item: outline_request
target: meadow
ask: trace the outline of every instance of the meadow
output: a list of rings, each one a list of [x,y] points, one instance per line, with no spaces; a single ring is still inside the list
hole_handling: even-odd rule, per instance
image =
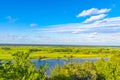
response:
[[[79,46],[0,46],[0,80],[120,80],[120,48],[118,47],[101,47],[85,46],[87,47]],[[34,62],[31,62],[31,59],[40,59],[38,60],[45,59],[68,59],[69,61],[69,63],[64,63],[63,67],[62,65],[61,67],[59,63],[57,65],[51,69],[49,68],[48,64],[44,65],[41,64],[38,68],[36,66]],[[101,59],[93,63],[94,62],[85,62],[81,64],[79,62],[75,62],[71,59],[74,58],[99,58],[97,57],[101,58]],[[50,70],[51,75],[49,75],[45,72],[48,70]],[[109,58],[109,60],[104,60],[104,58]]]
[[[120,49],[119,48],[109,47],[97,47],[91,46],[93,47],[88,46],[84,47],[85,46],[0,46],[0,59],[13,59],[12,56],[12,54],[18,52],[18,51],[22,52],[26,52],[30,53],[30,58],[33,59],[49,59],[64,58],[68,58],[72,57],[73,58],[89,58],[104,57],[110,57],[114,54],[116,53],[120,53]]]

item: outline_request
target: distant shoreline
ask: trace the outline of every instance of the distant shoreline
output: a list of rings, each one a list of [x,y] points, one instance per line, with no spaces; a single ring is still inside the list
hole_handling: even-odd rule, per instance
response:
[[[120,46],[116,45],[73,45],[69,44],[71,45],[65,44],[0,44],[0,46],[71,46],[84,47],[120,47]]]

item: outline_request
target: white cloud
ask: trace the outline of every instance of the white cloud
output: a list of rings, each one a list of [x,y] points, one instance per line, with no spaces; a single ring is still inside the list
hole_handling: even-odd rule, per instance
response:
[[[33,23],[29,25],[32,27],[35,27],[39,25],[37,24]]]
[[[10,44],[8,43],[17,44],[35,44],[40,41],[41,37],[40,36],[36,36],[36,34],[32,35],[34,34],[32,33],[28,35],[16,34],[10,34],[6,33],[8,34],[0,34],[0,43],[3,43],[8,44],[6,43]],[[44,39],[44,38],[45,37],[41,38]],[[4,37],[4,38],[3,39],[3,37]]]
[[[78,17],[91,16],[91,15],[102,14],[109,12],[111,9],[103,8],[104,9],[90,8],[92,9],[84,10],[76,16]]]
[[[120,44],[120,22],[119,24],[120,20],[120,17],[113,17],[111,18],[106,18],[102,20],[94,21],[96,22],[86,24],[80,23],[75,23],[65,24],[53,25],[49,26],[45,26],[45,28],[40,28],[36,30],[40,33],[38,34],[43,34],[43,33],[48,35],[48,36],[52,37],[53,40],[57,42],[58,39],[58,43],[60,39],[61,42],[67,43],[70,42],[68,43],[85,44],[101,44],[99,45],[104,44],[104,45],[111,44]]]
[[[97,36],[98,34],[98,32],[94,32],[88,35],[89,38],[93,38]]]
[[[19,19],[15,18],[12,18],[11,16],[7,16],[6,19],[8,19],[10,23],[14,23]]]
[[[103,19],[106,15],[105,14],[101,14],[97,16],[93,16],[89,18],[87,22],[95,21],[92,23],[85,24],[83,23],[75,23],[63,24],[55,25],[45,26],[41,28],[34,30],[33,33],[35,30],[35,36],[30,36],[34,33],[28,34],[28,36],[13,35],[0,35],[0,43],[26,43],[31,44],[29,43],[38,44],[70,44],[83,45],[87,44],[88,45],[96,44],[101,45],[119,45],[120,43],[120,16],[116,17],[107,18]],[[37,26],[37,24],[31,24],[32,27]],[[9,19],[12,17],[8,17]],[[103,18],[100,17],[104,16],[103,17]],[[103,12],[105,11],[100,11]],[[103,16],[100,16],[101,15]],[[39,37],[36,37],[37,36]],[[42,36],[44,37],[41,37]]]
[[[51,35],[51,33],[47,33],[50,35],[47,35],[51,38],[44,38],[46,37],[41,38],[41,37],[39,38],[35,36],[28,35],[28,36],[12,35],[8,34],[6,35],[0,35],[0,37],[3,37],[4,36],[4,38],[0,38],[0,43],[11,43],[16,44],[14,43],[21,44],[67,44],[71,45],[69,44],[80,45],[87,45],[85,44],[90,45],[118,45],[120,44],[119,40],[120,42],[120,32],[116,33],[105,33],[107,34],[103,33],[93,32],[94,33],[89,33],[73,34],[62,34],[58,35],[58,34]],[[39,35],[41,34],[36,34]]]
[[[82,23],[77,23],[63,24],[55,25],[47,26],[44,28],[42,28],[36,29],[41,32],[56,33],[71,33],[75,34],[89,32],[98,32],[102,33],[115,32],[119,32],[120,30],[120,17],[115,17],[111,18],[107,18],[102,20],[96,21],[93,23],[84,24]]]
[[[105,14],[99,14],[101,15],[93,16],[92,16],[84,21],[84,23],[87,23],[95,21],[102,19],[108,15]]]

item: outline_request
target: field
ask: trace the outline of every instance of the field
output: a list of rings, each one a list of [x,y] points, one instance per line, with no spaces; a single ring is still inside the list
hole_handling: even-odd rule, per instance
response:
[[[118,47],[101,47],[85,46],[87,47],[79,46],[0,46],[0,80],[120,80],[120,48]],[[70,63],[65,64],[62,66],[60,66],[59,62],[54,68],[50,69],[48,65],[49,64],[44,65],[40,65],[38,69],[35,64],[32,61],[31,63],[31,59],[56,59],[63,59],[68,58],[69,62]],[[73,58],[95,58],[101,57],[101,59],[95,62],[85,62],[81,64],[77,62],[73,62],[72,59]],[[51,75],[49,75],[45,72],[48,70],[50,70]],[[103,59],[107,57],[108,58],[110,58],[107,61]]]
[[[0,59],[13,59],[12,56],[12,54],[18,52],[18,51],[23,52],[30,53],[30,58],[33,59],[51,59],[55,58],[53,59],[58,58],[68,58],[72,57],[73,58],[87,58],[102,57],[111,57],[113,54],[120,53],[120,48],[110,47],[95,47],[91,46],[93,47],[87,46],[89,47],[85,46],[87,47],[81,46],[0,46]]]

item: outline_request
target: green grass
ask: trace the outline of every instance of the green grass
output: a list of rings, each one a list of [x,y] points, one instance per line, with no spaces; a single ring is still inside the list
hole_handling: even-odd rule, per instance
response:
[[[53,53],[52,54],[48,53],[41,54],[39,53],[40,54],[35,53],[33,54],[31,54],[30,57],[34,59],[35,58],[46,57],[48,59],[55,58],[53,59],[58,58],[71,58],[69,57],[76,58],[95,58],[98,57],[96,58],[101,57],[110,57],[114,54],[67,54]]]
[[[65,54],[55,53],[49,54],[51,53],[40,54],[42,53],[36,54],[38,53],[32,53],[31,55],[30,53],[30,58],[35,59],[39,59],[40,57],[43,58],[47,59],[51,59],[64,58],[62,59],[67,58],[71,58],[69,57],[76,58],[92,58],[105,57],[110,57],[114,54],[106,54],[108,55],[104,54]],[[13,58],[11,54],[0,54],[0,59],[12,59]]]
[[[76,58],[91,58],[106,57],[110,57],[114,55],[115,54],[116,54],[120,53],[120,48],[104,47],[86,47],[76,46],[78,47],[70,46],[0,46],[0,59],[13,59],[12,54],[17,52],[18,51],[29,52],[30,54],[30,58],[34,59],[38,59],[42,58],[47,59],[65,58],[71,58],[69,57]],[[32,50],[34,51],[31,51]]]

